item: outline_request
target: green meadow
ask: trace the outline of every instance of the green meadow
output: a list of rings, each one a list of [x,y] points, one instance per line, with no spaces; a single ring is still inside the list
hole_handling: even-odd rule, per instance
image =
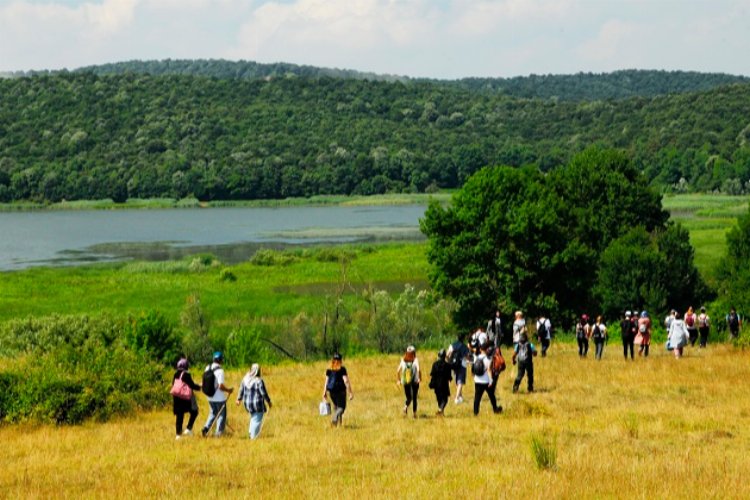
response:
[[[742,215],[748,211],[748,196],[734,196],[699,194],[664,196],[663,205],[672,215],[672,220],[680,223],[689,230],[691,241],[695,249],[695,257],[696,265],[707,280],[713,285],[714,270],[724,253],[726,241],[726,234],[734,225],[738,216]]]

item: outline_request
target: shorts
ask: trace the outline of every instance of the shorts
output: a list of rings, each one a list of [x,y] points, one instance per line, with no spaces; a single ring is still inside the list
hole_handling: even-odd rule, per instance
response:
[[[467,368],[462,366],[461,367],[455,368],[454,367],[455,380],[457,385],[465,385],[466,381]]]

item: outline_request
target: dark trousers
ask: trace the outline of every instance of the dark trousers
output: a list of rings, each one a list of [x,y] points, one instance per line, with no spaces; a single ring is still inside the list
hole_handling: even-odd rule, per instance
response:
[[[589,343],[588,339],[584,337],[582,338],[578,337],[577,340],[578,344],[579,356],[584,357],[587,355],[589,347]]]
[[[487,384],[475,383],[474,408],[474,415],[478,415],[482,396],[486,392],[491,403],[493,411],[497,412],[498,408],[497,406],[494,388],[494,384],[491,386]]]
[[[688,328],[688,331],[690,343],[691,347],[692,345],[693,347],[698,339],[698,329],[694,327],[692,328]]]
[[[408,409],[409,404],[413,402],[413,412],[416,413],[417,409],[417,399],[419,388],[419,384],[413,382],[408,384],[404,384],[405,400],[405,405]]]
[[[594,341],[595,343],[595,358],[600,360],[602,358],[604,345],[605,342],[604,339],[598,339]]]
[[[176,416],[176,421],[175,425],[176,431],[176,435],[181,435],[182,433],[184,418],[185,413],[178,413]],[[188,422],[187,429],[192,431],[193,426],[198,414],[198,410],[193,410],[189,412],[190,416]]]
[[[333,409],[331,417],[331,421],[332,425],[337,426],[341,426],[343,419],[343,414],[346,408],[347,397],[346,390],[343,391],[329,392],[330,397],[333,404]]]
[[[648,357],[649,353],[650,344],[641,344],[639,351],[639,355],[641,355],[641,353],[644,357]]]
[[[445,389],[436,389],[434,390],[439,410],[442,414],[447,404],[450,396],[450,392],[447,388]]]
[[[702,348],[705,348],[707,344],[707,341],[709,333],[709,327],[701,327],[700,329],[699,327],[700,342],[699,346]]]
[[[550,345],[550,339],[544,338],[538,338],[539,342],[542,348],[541,349],[541,356],[546,358],[546,354],[548,349]]]
[[[517,392],[523,378],[526,373],[527,377],[527,387],[529,392],[533,392],[534,375],[533,362],[529,361],[518,361],[518,373],[513,386],[513,392]],[[588,347],[588,342],[586,342],[586,343]]]
[[[625,359],[627,360],[628,354],[629,349],[631,359],[634,359],[634,337],[622,337],[623,349],[623,354]]]

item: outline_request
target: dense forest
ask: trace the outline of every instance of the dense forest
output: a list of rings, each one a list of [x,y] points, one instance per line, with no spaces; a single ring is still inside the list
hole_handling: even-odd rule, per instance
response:
[[[457,80],[413,79],[408,77],[334,68],[327,68],[287,63],[273,63],[267,64],[250,61],[232,61],[212,59],[178,60],[135,60],[78,68],[75,72],[92,73],[99,76],[128,74],[169,75],[186,75],[236,79],[264,79],[284,77],[320,78],[325,77],[376,81],[433,83],[475,91],[496,92],[515,97],[584,101],[618,99],[633,97],[652,97],[669,94],[710,90],[716,87],[736,83],[750,83],[750,78],[719,73],[705,73],[678,71],[636,70],[625,70],[599,74],[591,73],[581,73],[570,75],[533,75],[508,78],[465,78]],[[54,73],[54,72],[17,72],[13,76],[29,76]]]
[[[593,144],[624,150],[651,182],[666,189],[738,193],[750,187],[750,84],[731,84],[706,91],[672,94],[667,96],[585,101],[515,98],[503,92],[483,92],[425,81],[391,82],[346,78],[222,78],[182,75],[151,75],[132,73],[103,76],[83,72],[0,79],[0,201],[28,200],[45,201],[110,198],[119,201],[134,198],[194,196],[202,200],[273,198],[322,194],[369,194],[396,191],[427,191],[461,186],[470,175],[485,165],[535,165],[544,172],[566,163],[574,154]]]

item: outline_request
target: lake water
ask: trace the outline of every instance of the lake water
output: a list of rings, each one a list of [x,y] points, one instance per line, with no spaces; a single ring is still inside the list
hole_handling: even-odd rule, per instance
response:
[[[190,253],[211,252],[228,264],[248,259],[259,248],[282,248],[296,245],[369,241],[421,239],[417,223],[427,207],[420,205],[395,206],[357,207],[331,206],[327,207],[233,208],[142,210],[44,211],[0,213],[0,270],[11,270],[37,266],[73,265],[101,261],[114,261],[130,259],[161,260],[179,258]]]

